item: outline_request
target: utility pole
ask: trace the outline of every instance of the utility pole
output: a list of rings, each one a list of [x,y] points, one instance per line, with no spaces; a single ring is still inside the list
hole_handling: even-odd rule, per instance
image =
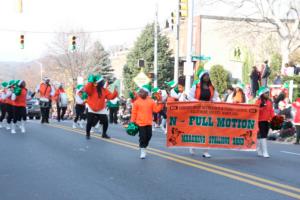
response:
[[[156,4],[155,16],[154,31],[155,29],[154,38],[154,87],[157,87],[157,78],[158,62],[157,54],[158,48],[158,32],[157,28],[158,24],[158,4]]]
[[[190,89],[191,85],[191,77],[193,74],[193,70],[192,53],[193,35],[193,12],[194,0],[189,0],[188,3],[188,24],[187,41],[187,45],[186,60],[184,68],[184,75],[186,76],[185,85],[185,90],[187,93]]]
[[[179,60],[179,39],[180,23],[180,8],[179,10],[180,4],[180,0],[178,0],[177,8],[176,13],[176,25],[175,29],[176,33],[174,34],[176,34],[175,47],[175,51],[174,68],[174,81],[178,82],[178,76]]]

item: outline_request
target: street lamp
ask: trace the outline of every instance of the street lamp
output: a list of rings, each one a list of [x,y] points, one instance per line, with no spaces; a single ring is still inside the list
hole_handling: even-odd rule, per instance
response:
[[[32,61],[34,62],[40,66],[40,78],[42,82],[43,79],[43,64],[41,62],[37,61]]]

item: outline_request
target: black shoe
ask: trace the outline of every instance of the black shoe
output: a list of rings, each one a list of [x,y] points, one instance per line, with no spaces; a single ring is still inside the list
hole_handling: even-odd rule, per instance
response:
[[[86,135],[86,139],[89,140],[90,139],[90,135]]]
[[[111,138],[106,134],[102,134],[102,138],[109,139]]]

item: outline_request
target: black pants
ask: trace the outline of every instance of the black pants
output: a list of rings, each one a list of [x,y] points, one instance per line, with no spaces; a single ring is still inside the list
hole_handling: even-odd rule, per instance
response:
[[[119,108],[117,107],[112,107],[114,108],[109,108],[109,111],[110,123],[114,123],[117,124],[118,122],[117,123],[118,119],[118,115],[117,117]]]
[[[58,121],[63,120],[64,120],[64,116],[66,112],[67,108],[68,107],[60,107],[57,102],[57,119]]]
[[[140,126],[139,129],[139,141],[140,145],[139,143],[140,148],[146,148],[149,144],[150,139],[151,141],[152,133],[152,126],[150,125],[146,126]]]
[[[12,121],[14,117],[14,107],[12,105],[8,104],[7,103],[6,109],[7,107],[7,122],[9,125]]]
[[[259,139],[263,139],[267,138],[270,126],[268,121],[260,121],[259,124],[259,128],[258,137]]]
[[[42,123],[48,123],[49,121],[49,119],[50,107],[41,107],[40,110],[41,108]]]
[[[19,107],[15,106],[14,109],[14,114],[13,123],[17,123],[17,121],[22,121],[20,120],[26,121],[27,118],[26,107]]]
[[[296,135],[297,133],[296,138],[296,142],[299,143],[300,139],[300,125],[295,125],[296,129]]]
[[[101,125],[102,123],[102,129],[103,133],[101,134],[106,135],[108,127],[108,118],[106,114],[97,114],[88,112],[87,114],[87,118],[86,133],[87,136],[90,136],[90,132],[92,127],[96,126],[99,121],[100,123]]]
[[[78,120],[78,119],[83,120],[85,119],[85,114],[84,116],[85,109],[85,105],[76,104],[75,108],[76,116],[74,120],[75,124]]]
[[[2,121],[4,120],[7,113],[7,104],[3,103],[2,102],[0,106],[1,112],[0,122],[4,122]]]

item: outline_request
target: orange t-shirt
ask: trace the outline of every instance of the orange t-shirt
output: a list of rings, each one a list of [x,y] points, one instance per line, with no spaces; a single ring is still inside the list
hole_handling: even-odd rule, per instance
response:
[[[164,104],[157,104],[149,97],[148,97],[145,99],[139,98],[135,101],[133,105],[132,112],[131,121],[135,123],[139,126],[145,126],[152,125],[152,116],[153,112],[160,112],[161,109],[162,111],[163,105]]]
[[[102,88],[102,95],[99,97],[98,95],[97,88],[93,83],[89,83],[85,86],[84,90],[88,95],[87,103],[90,108],[94,111],[97,112],[105,108],[106,105],[105,102],[106,99],[111,100],[117,97],[118,96],[118,92],[116,90],[112,93],[107,89],[106,88]]]
[[[14,102],[14,106],[21,107],[26,107],[27,93],[27,89],[23,88],[21,90],[21,94],[18,96],[16,98]]]
[[[266,100],[265,106],[261,107],[259,107],[259,121],[269,121],[273,118],[275,114],[274,113],[272,102],[270,100]],[[257,103],[255,104],[260,106],[261,102],[261,100],[259,99],[255,102]]]

